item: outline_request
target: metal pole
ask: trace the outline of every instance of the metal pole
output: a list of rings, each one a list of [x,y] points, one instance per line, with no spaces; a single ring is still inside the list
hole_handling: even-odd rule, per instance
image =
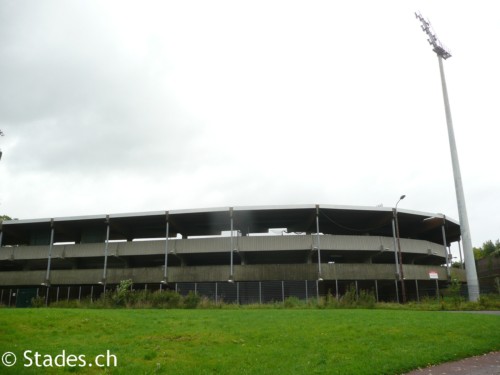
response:
[[[46,306],[48,306],[49,301],[49,297],[50,285],[46,287],[45,303]]]
[[[377,280],[373,280],[375,281],[375,286],[376,300],[377,304],[379,302],[378,289],[378,285]]]
[[[237,295],[237,304],[240,304],[239,288],[239,282],[236,283]]]
[[[48,258],[46,276],[44,285],[48,287],[49,285],[50,287],[50,280],[51,262],[52,252],[54,237],[54,222],[52,218],[50,223],[51,229],[50,240]]]
[[[307,280],[305,280],[305,298],[307,304],[308,301],[308,289]]]
[[[259,304],[262,304],[262,288],[261,281],[259,281]]]
[[[450,255],[449,250],[447,246],[446,235],[445,231],[445,227],[446,219],[444,215],[443,216],[443,222],[441,227],[442,231],[443,245],[446,257],[447,276],[449,280],[451,276],[450,269]]]
[[[395,223],[394,215],[393,213],[392,226],[393,240],[394,252],[395,260],[396,272],[396,276],[399,281],[399,265],[397,247],[398,249],[397,244],[396,236]]]
[[[396,297],[397,303],[400,303],[399,296],[398,284],[398,280],[395,279],[395,283]]]
[[[479,290],[479,285],[474,257],[468,218],[462,181],[458,157],[449,102],[442,60],[442,56],[438,55],[439,66],[442,86],[443,96],[448,132],[449,141],[453,170],[455,187],[459,218],[463,244],[464,252],[466,274],[469,298],[470,301],[478,301],[480,293]]]
[[[168,283],[168,245],[169,239],[168,241],[169,235],[169,213],[167,210],[166,215],[166,230],[165,249],[164,269],[163,282],[162,280],[163,285]]]
[[[338,285],[337,265],[337,263],[335,262],[333,262],[333,266],[335,281],[335,296],[337,301],[339,300]]]
[[[398,286],[397,284],[400,278],[399,267],[398,257],[396,236],[394,212],[393,211],[392,228],[393,235],[394,251],[395,258],[396,272],[396,280],[395,278],[396,284],[396,291],[397,301],[399,304],[399,293]]]
[[[419,294],[418,281],[419,280],[415,279],[416,291],[417,298],[417,302],[420,302],[419,298]]]
[[[394,211],[396,228],[396,235],[398,248],[399,262],[399,271],[401,287],[402,299],[402,304],[406,303],[406,292],[405,288],[404,279],[402,255],[400,240],[399,227],[397,213],[397,206]]]
[[[284,282],[282,279],[282,301],[284,304],[285,300],[285,295],[284,286]]]
[[[316,221],[317,237],[317,241],[318,261],[318,280],[320,281],[324,280],[322,279],[321,260],[320,240],[319,227],[319,205],[316,205]]]
[[[231,206],[230,211],[230,271],[229,282],[234,282],[233,263],[233,215],[233,209]]]
[[[106,231],[105,248],[104,253],[104,262],[103,275],[101,283],[103,286],[103,296],[105,297],[106,293],[107,275],[107,264],[108,254],[109,242],[110,228],[109,215],[107,215],[106,218],[106,222],[107,226]]]

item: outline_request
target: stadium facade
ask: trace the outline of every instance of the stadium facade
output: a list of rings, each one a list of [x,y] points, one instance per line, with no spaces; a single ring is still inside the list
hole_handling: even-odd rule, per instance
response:
[[[35,294],[46,297],[49,301],[80,298],[96,298],[104,291],[115,287],[121,280],[132,279],[135,289],[159,290],[174,289],[184,295],[191,290],[215,300],[244,303],[260,303],[283,300],[291,295],[303,299],[316,298],[327,294],[342,295],[349,286],[361,290],[372,290],[378,300],[395,301],[402,297],[403,290],[408,299],[418,300],[425,295],[435,295],[450,279],[450,244],[460,241],[460,227],[458,222],[443,215],[392,208],[320,205],[236,207],[166,211],[28,220],[13,220],[0,223],[0,304],[15,305],[22,296]],[[454,276],[465,282],[465,271],[456,268]]]

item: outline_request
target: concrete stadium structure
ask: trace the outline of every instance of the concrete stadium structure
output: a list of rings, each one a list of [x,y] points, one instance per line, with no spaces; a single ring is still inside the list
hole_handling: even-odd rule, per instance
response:
[[[342,294],[349,286],[374,292],[379,300],[400,300],[403,286],[409,299],[418,299],[425,295],[433,295],[449,281],[449,245],[460,240],[460,226],[456,221],[442,215],[383,207],[366,207],[319,205],[234,207],[26,220],[13,220],[0,223],[0,303],[11,306],[23,290],[30,289],[52,301],[88,297],[95,298],[105,291],[115,287],[121,280],[132,279],[136,288],[155,290],[169,288],[184,294],[191,290],[213,299],[239,303],[279,301],[291,296],[303,299]],[[457,268],[455,276],[465,282],[465,273]],[[403,285],[398,280],[400,258],[402,262]],[[398,239],[401,253],[398,258]]]

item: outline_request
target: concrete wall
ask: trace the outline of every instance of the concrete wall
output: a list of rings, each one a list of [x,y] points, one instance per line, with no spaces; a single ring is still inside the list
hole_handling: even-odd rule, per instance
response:
[[[318,273],[318,264],[290,264],[288,265],[260,265],[234,266],[235,280],[242,281],[289,280],[316,280]],[[394,280],[395,271],[394,265],[378,264],[336,264],[322,264],[322,275],[325,280]],[[226,266],[172,267],[168,268],[168,282],[176,282],[227,281],[229,276],[229,265]],[[107,280],[109,284],[118,283],[122,280],[131,279],[136,283],[160,283],[163,277],[163,267],[152,267],[148,268],[116,268],[107,270]],[[78,270],[51,270],[50,279],[52,285],[97,284],[104,274],[102,269]],[[29,285],[39,285],[45,280],[45,271],[11,271],[0,273],[0,285],[4,286]],[[429,271],[437,271],[440,280],[447,280],[446,268],[442,267],[415,265],[404,265],[405,280],[429,280]],[[465,271],[457,269],[453,271],[461,281],[465,281]]]
[[[234,237],[234,248],[244,252],[260,251],[311,250],[317,246],[315,235],[299,235],[295,236],[268,236]],[[385,248],[393,251],[393,239],[386,237],[321,235],[320,240],[320,250],[359,251],[369,251],[378,252]],[[185,254],[208,253],[222,253],[230,251],[230,237],[225,237],[211,238],[182,239],[169,240],[169,253]],[[164,254],[165,248],[165,240],[155,241],[121,242],[113,242],[108,244],[108,255],[125,256],[141,255]],[[95,243],[93,244],[58,245],[53,246],[52,257],[71,258],[99,257],[104,255],[105,243]],[[0,260],[13,259],[47,259],[49,250],[49,245],[43,246],[30,246],[4,247],[0,248]],[[409,239],[401,239],[401,248],[404,253],[425,254],[431,253],[445,258],[445,251],[443,246],[426,241]]]

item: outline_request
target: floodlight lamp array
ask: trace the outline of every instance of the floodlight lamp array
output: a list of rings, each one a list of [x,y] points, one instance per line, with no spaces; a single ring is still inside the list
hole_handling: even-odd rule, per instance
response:
[[[420,20],[422,24],[421,27],[423,31],[427,34],[429,44],[433,46],[433,50],[436,54],[444,59],[446,59],[452,56],[448,48],[445,47],[437,37],[431,25],[429,20],[423,17],[420,12],[415,12],[416,18]]]

